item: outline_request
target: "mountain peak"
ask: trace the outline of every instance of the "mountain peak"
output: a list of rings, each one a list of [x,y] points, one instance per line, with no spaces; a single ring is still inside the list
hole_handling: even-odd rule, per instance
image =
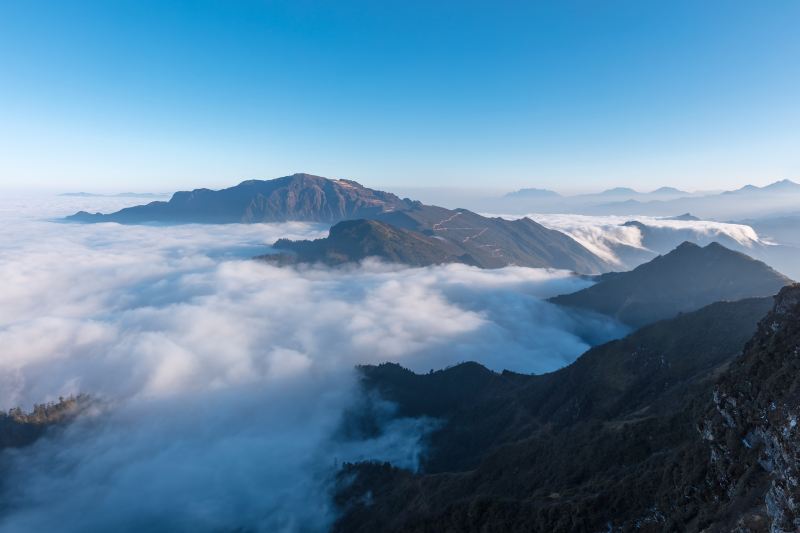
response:
[[[505,195],[506,198],[520,198],[543,199],[551,198],[552,199],[562,197],[559,193],[551,190],[539,188],[523,188],[516,191],[510,192]]]
[[[401,199],[393,194],[367,188],[355,181],[341,179],[335,180],[305,173],[298,173],[270,180],[253,179],[244,181],[235,186],[220,190],[200,189],[176,192],[168,202],[152,202],[148,204],[123,209],[111,214],[99,214],[77,213],[67,219],[80,222],[102,222],[107,221],[130,224],[153,222],[164,223],[248,223],[300,221],[335,223],[342,220],[373,217],[380,213],[413,208],[417,203],[407,199]]]
[[[596,285],[571,294],[554,297],[551,301],[563,305],[588,309],[612,316],[629,325],[638,327],[685,312],[694,310],[717,301],[732,301],[745,298],[771,296],[792,281],[763,263],[741,253],[729,249],[715,242],[703,247],[687,241],[668,253],[638,267],[632,271],[600,276]]]
[[[702,248],[697,244],[690,241],[684,241],[668,254],[666,255],[676,254],[690,250],[694,251]]]
[[[626,187],[614,187],[616,188],[607,189],[598,194],[605,195],[624,195],[635,194],[633,195],[640,194],[636,190]]]
[[[672,187],[667,186],[663,186],[651,192],[651,194],[660,195],[680,195],[689,194],[688,192]]]
[[[762,190],[773,191],[800,191],[800,184],[788,179],[782,179],[784,180],[777,181],[762,188]]]

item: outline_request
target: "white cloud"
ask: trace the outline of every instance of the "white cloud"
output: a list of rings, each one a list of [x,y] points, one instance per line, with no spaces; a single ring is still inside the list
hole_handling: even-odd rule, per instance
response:
[[[27,450],[5,454],[6,486],[13,487],[12,511],[0,520],[0,531],[218,530],[238,525],[260,531],[321,529],[332,520],[327,485],[337,461],[369,457],[414,467],[428,421],[391,421],[379,437],[346,441],[333,435],[344,411],[355,400],[355,364],[394,361],[421,371],[474,359],[494,368],[541,372],[555,369],[573,360],[591,344],[623,334],[622,326],[598,317],[568,314],[542,300],[548,296],[581,288],[588,283],[564,272],[519,268],[485,271],[462,265],[412,269],[372,262],[345,268],[280,268],[247,259],[279,237],[312,238],[326,233],[323,227],[301,224],[148,227],[141,226],[57,224],[40,219],[74,212],[77,200],[61,199],[42,209],[24,202],[0,207],[0,276],[8,289],[0,293],[0,408],[24,405],[82,391],[106,400],[104,409]]]
[[[746,225],[703,220],[672,220],[648,216],[601,216],[566,214],[530,214],[526,215],[501,215],[505,218],[513,219],[525,216],[549,228],[564,232],[603,259],[621,269],[633,268],[659,254],[667,253],[685,240],[703,245],[716,241],[730,248],[749,253],[757,252],[769,243],[762,240],[754,229]],[[624,225],[633,220],[645,227],[645,231],[635,225]]]

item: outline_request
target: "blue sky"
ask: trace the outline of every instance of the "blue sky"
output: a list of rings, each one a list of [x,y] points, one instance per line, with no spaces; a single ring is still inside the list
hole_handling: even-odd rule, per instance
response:
[[[305,1],[57,1],[11,0],[0,3],[0,186],[77,190],[170,190],[200,186],[220,187],[253,177],[271,178],[299,171],[356,179],[372,186],[417,187],[429,186],[509,189],[532,185],[570,191],[624,185],[646,190],[667,184],[693,189],[714,189],[800,176],[800,2],[675,1],[585,2]]]

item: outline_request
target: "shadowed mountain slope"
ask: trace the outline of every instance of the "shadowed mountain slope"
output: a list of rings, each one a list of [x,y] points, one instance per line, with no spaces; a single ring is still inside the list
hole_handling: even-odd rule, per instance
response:
[[[636,327],[674,316],[681,312],[693,311],[716,301],[730,301],[751,297],[762,297],[777,293],[782,287],[790,284],[791,280],[762,262],[714,243],[704,247],[686,242],[668,254],[656,258],[628,272],[603,274],[597,278],[598,283],[586,289],[571,294],[554,297],[550,301],[561,305],[591,310],[614,317],[627,324]]]
[[[509,221],[488,218],[465,211],[452,211],[437,207],[425,206],[409,211],[397,212],[377,220],[358,220],[341,222],[333,226],[328,237],[311,241],[291,241],[283,239],[276,242],[273,247],[286,253],[262,258],[283,263],[320,262],[333,265],[375,257],[388,261],[417,266],[457,262],[488,268],[496,268],[512,265],[569,269],[587,274],[605,270],[605,263],[568,236],[545,228],[529,220]],[[431,221],[417,222],[413,216],[430,217]],[[457,218],[464,218],[461,226],[452,226]],[[404,224],[398,227],[385,221],[388,220]]]
[[[528,218],[513,220],[486,217],[464,209],[451,210],[436,206],[418,205],[411,209],[380,214],[377,219],[399,227],[446,239],[460,248],[484,268],[497,268],[510,265],[567,269],[582,273],[596,273],[609,271],[609,265],[569,236],[555,230],[548,229]]]
[[[767,532],[771,524],[792,524],[796,476],[798,444],[791,421],[796,414],[798,381],[796,346],[800,345],[800,286],[784,289],[773,306],[770,298],[717,304],[648,326],[624,339],[592,349],[567,368],[541,376],[493,373],[473,363],[426,375],[416,375],[393,364],[362,368],[364,387],[398,404],[398,416],[435,416],[444,423],[432,436],[423,472],[416,474],[383,464],[365,463],[344,466],[336,499],[343,512],[338,531],[579,531],[738,531]],[[762,417],[770,398],[776,398],[775,416]],[[757,326],[758,321],[771,307],[773,311]]]
[[[387,261],[414,266],[424,266],[436,264],[456,262],[473,264],[471,258],[463,254],[462,250],[445,240],[431,237],[374,220],[352,220],[341,222],[333,226],[328,237],[311,241],[293,241],[281,238],[272,247],[288,253],[265,255],[262,259],[284,264],[291,263],[313,263],[317,262],[333,265],[360,261],[369,257],[377,257]]]

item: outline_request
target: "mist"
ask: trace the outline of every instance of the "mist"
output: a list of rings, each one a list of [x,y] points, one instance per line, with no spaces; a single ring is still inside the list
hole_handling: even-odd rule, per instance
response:
[[[386,420],[378,435],[343,435],[339,430],[346,412],[360,401],[356,365],[392,361],[421,372],[473,359],[497,370],[545,373],[570,363],[591,345],[624,335],[626,328],[604,317],[569,313],[544,301],[546,297],[583,288],[590,282],[562,271],[520,268],[481,270],[463,265],[411,268],[370,261],[344,268],[281,268],[249,259],[279,238],[316,238],[328,232],[326,227],[307,224],[140,226],[62,224],[51,219],[80,209],[101,210],[126,204],[123,198],[49,198],[42,202],[32,198],[3,199],[0,216],[0,273],[7,287],[0,295],[0,408],[23,407],[77,393],[91,394],[96,403],[77,421],[28,448],[0,453],[4,507],[0,520],[0,531],[232,531],[321,531],[336,518],[330,500],[330,484],[340,462],[373,459],[415,469],[435,420],[393,419],[391,404],[382,405]]]

